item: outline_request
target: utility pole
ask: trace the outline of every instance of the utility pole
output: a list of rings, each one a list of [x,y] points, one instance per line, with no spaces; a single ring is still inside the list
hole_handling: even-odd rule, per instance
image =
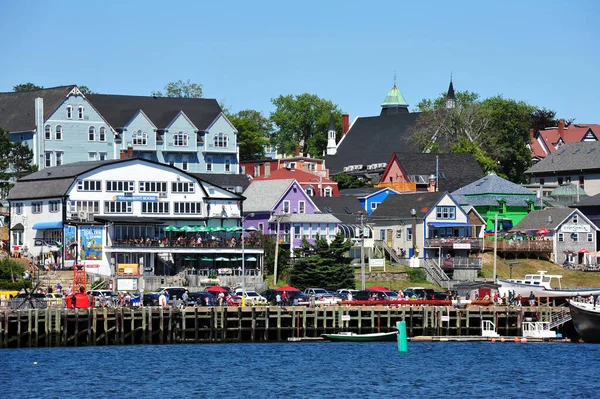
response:
[[[280,227],[281,215],[276,215],[277,226],[276,229],[276,243],[275,247],[274,268],[274,285],[278,284],[277,283],[278,262],[279,238]]]
[[[496,282],[497,252],[498,224],[498,213],[496,213],[494,221],[494,250],[493,271],[493,283],[497,283]]]
[[[361,289],[365,291],[366,283],[365,271],[364,250],[364,234],[365,230],[364,219],[364,214],[361,210],[360,216],[361,230]]]

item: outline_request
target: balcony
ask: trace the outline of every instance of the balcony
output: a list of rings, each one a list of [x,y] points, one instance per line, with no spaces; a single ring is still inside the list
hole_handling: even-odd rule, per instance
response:
[[[375,187],[380,188],[388,188],[392,189],[396,191],[404,192],[412,191],[416,191],[416,183],[414,182],[388,182],[386,183],[380,183],[375,186]]]
[[[470,258],[472,257],[450,257],[442,260],[441,265],[441,269],[481,269],[482,265],[483,259],[478,257]]]
[[[138,249],[161,250],[159,251],[185,249],[237,249],[241,250],[241,241],[232,242],[231,240],[216,239],[214,240],[203,240],[199,241],[194,238],[186,239],[182,238],[169,240],[170,239],[151,239],[140,237],[139,238],[119,239],[109,240],[105,248],[120,249],[126,249],[133,248]],[[262,241],[258,238],[251,237],[247,239],[244,244],[245,249],[262,249]]]
[[[499,239],[497,242],[497,250],[501,252],[517,252],[540,253],[549,253],[553,252],[553,241],[547,240],[509,240]],[[494,250],[494,240],[484,240],[485,250]]]
[[[484,240],[480,238],[460,237],[446,237],[444,238],[427,238],[425,241],[425,247],[431,247],[438,248],[440,247],[450,249],[473,249],[478,250],[483,248],[483,244]]]

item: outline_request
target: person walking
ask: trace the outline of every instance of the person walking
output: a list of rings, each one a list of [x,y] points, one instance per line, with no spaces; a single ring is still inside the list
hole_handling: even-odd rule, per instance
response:
[[[281,306],[281,302],[282,298],[280,294],[279,295],[279,291],[276,295],[276,304],[277,306]]]
[[[167,301],[166,298],[165,293],[161,293],[159,296],[159,306],[164,307],[168,306],[167,305]]]
[[[187,289],[183,294],[181,299],[182,299],[181,309],[182,309],[186,307],[188,303],[189,297],[189,295]]]
[[[535,306],[535,296],[532,291],[530,291],[529,300],[529,305],[531,306]]]

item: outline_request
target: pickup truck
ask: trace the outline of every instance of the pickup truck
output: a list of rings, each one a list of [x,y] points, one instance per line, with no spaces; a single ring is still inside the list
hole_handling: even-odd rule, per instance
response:
[[[327,290],[320,288],[307,288],[303,291],[306,296],[318,298],[322,296],[331,296],[331,295]]]

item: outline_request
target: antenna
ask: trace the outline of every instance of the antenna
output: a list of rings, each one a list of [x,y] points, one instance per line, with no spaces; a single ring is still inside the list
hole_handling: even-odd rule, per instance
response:
[[[396,69],[394,72],[394,87],[396,87]]]

